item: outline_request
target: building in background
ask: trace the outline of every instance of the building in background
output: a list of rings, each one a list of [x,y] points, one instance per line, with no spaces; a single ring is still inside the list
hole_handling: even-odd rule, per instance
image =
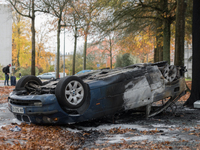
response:
[[[11,5],[5,2],[5,0],[0,0],[0,65],[5,66],[9,64],[12,64],[12,12]]]

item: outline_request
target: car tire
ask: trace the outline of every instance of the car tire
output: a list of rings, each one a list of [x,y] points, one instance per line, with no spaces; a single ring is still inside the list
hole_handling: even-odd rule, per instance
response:
[[[86,95],[88,91],[87,90],[86,85],[79,77],[73,76],[69,76],[61,79],[58,83],[55,90],[55,94],[60,105],[71,109],[75,109],[81,107],[86,99]]]
[[[38,85],[42,85],[42,83],[40,79],[33,75],[26,75],[28,76],[24,76],[21,78],[20,79],[17,83],[15,87],[15,89],[19,89],[25,87],[27,83],[34,83]]]

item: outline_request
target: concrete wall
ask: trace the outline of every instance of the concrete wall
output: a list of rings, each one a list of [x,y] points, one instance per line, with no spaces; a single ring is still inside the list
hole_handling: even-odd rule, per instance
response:
[[[11,5],[4,3],[1,2],[1,0],[0,1],[0,64],[4,66],[5,66],[9,64],[12,64],[12,12]]]

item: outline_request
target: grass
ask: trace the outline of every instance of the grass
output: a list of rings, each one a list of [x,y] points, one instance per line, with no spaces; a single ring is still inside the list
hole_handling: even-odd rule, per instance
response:
[[[192,79],[190,78],[185,78],[185,81],[192,81]]]

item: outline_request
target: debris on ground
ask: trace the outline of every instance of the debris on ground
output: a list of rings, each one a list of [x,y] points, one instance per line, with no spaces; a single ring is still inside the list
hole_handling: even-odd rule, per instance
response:
[[[7,101],[7,99],[9,95],[9,93],[11,93],[15,87],[16,86],[3,86],[5,87],[0,87],[0,103],[6,103]]]
[[[74,149],[97,150],[104,149],[102,150],[119,149],[169,149],[200,149],[200,138],[199,140],[200,132],[200,109],[191,109],[183,106],[184,102],[188,99],[191,93],[187,93],[172,107],[176,107],[175,111],[171,108],[156,116],[146,119],[143,114],[131,111],[115,116],[115,123],[112,123],[112,118],[104,118],[81,123],[62,126],[47,126],[28,124],[23,123],[19,124],[13,123],[9,125],[2,126],[0,130],[1,133],[0,140],[1,149],[9,150],[28,149],[51,150],[63,149],[76,150]],[[8,95],[8,91],[13,89],[7,88],[3,91],[0,87],[1,94]],[[22,129],[17,132],[10,131],[16,127]],[[191,89],[191,82],[187,82],[187,83]],[[0,101],[2,101],[1,97]]]
[[[10,131],[16,132],[21,131],[21,128],[19,126],[15,126],[15,127],[10,129]]]

